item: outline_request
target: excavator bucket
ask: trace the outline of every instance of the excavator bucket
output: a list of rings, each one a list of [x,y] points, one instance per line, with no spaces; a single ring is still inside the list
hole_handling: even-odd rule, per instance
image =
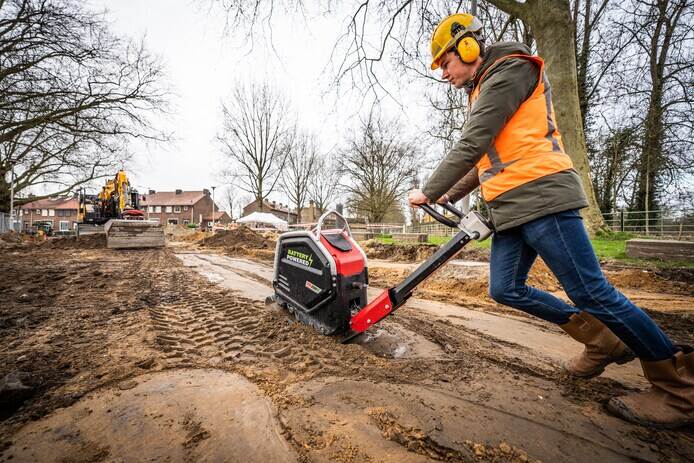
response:
[[[114,249],[145,248],[159,248],[165,246],[165,236],[163,227],[158,221],[140,220],[132,220],[112,219],[107,222],[104,227],[107,239],[107,247]]]

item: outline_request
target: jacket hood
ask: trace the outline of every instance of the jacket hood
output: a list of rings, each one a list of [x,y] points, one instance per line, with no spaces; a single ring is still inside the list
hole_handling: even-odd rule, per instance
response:
[[[479,79],[490,66],[499,59],[507,55],[518,54],[532,55],[530,48],[525,44],[518,42],[497,42],[486,47],[482,63],[477,72],[473,80],[475,87],[478,83]]]

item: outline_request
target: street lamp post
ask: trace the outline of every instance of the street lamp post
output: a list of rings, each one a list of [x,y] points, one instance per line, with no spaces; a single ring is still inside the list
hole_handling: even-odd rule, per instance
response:
[[[212,225],[211,229],[214,233],[215,214],[214,216],[215,200],[215,192],[216,186],[212,186],[212,202],[213,200],[212,209]]]
[[[10,215],[9,219],[10,223],[10,230],[14,232],[14,222],[15,224],[14,215],[15,211],[14,210],[14,167],[15,166],[11,165],[10,184],[11,188],[10,189]]]

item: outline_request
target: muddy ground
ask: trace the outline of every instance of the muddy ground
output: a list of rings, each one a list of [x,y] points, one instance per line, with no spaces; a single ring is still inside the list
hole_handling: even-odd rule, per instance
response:
[[[0,251],[0,377],[14,386],[0,400],[0,461],[342,461],[346,462],[667,461],[694,461],[694,430],[656,431],[622,422],[604,410],[609,397],[646,387],[636,363],[609,367],[604,376],[585,382],[561,374],[560,360],[581,350],[557,328],[496,305],[486,298],[484,263],[452,263],[403,308],[359,344],[341,345],[333,338],[320,336],[263,303],[272,270],[263,260],[249,260],[247,251],[235,256],[226,246],[181,246],[160,250],[115,250],[73,247],[24,246]],[[635,274],[625,291],[656,316],[676,340],[690,342],[693,329],[691,284]],[[373,260],[370,266],[373,286],[383,286],[412,269],[408,264]],[[540,270],[533,282],[551,289],[552,282]]]

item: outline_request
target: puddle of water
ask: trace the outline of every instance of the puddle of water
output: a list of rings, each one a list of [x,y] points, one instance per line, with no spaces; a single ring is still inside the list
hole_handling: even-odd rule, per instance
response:
[[[418,334],[404,328],[398,325],[393,325],[386,327],[379,327],[368,331],[354,341],[355,343],[360,345],[366,350],[380,356],[390,358],[427,358],[436,357],[444,353],[440,347]]]
[[[208,279],[211,283],[215,284],[223,282],[225,278],[218,274],[213,272],[206,271],[199,269],[201,270],[197,270],[200,274]]]

